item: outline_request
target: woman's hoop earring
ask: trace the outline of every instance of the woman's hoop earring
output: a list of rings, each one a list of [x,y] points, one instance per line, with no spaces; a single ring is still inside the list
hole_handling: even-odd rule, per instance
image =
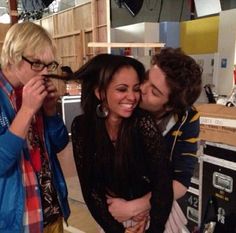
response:
[[[102,118],[106,118],[108,115],[108,111],[105,107],[104,109],[101,104],[98,104],[96,108],[96,113],[98,117]]]

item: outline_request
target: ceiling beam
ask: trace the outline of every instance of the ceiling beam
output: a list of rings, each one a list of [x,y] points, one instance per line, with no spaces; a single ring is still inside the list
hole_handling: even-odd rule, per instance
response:
[[[17,0],[8,0],[9,12],[11,20],[11,24],[19,23],[18,22],[18,17],[17,4]]]

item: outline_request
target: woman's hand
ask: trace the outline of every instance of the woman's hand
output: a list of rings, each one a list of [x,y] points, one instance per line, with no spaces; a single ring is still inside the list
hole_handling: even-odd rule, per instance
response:
[[[149,214],[150,206],[150,201],[151,193],[149,193],[144,196],[133,200],[127,201],[125,199],[119,198],[113,198],[107,195],[107,199],[108,209],[110,213],[117,221],[122,222],[126,221],[130,219],[137,219],[138,221],[144,217],[148,212]]]
[[[113,198],[109,196],[107,196],[107,199],[108,209],[110,213],[114,218],[115,219],[119,222],[123,222],[128,220],[132,218],[134,214],[133,215],[132,207],[132,203],[129,201],[124,200],[126,199],[118,198]]]
[[[132,220],[133,220],[137,222],[141,221],[145,219],[149,219],[149,210],[146,210],[142,212],[132,218]]]
[[[146,228],[147,220],[147,218],[146,218],[141,221],[137,222],[134,226],[130,227],[127,227],[125,231],[125,233],[144,233]]]

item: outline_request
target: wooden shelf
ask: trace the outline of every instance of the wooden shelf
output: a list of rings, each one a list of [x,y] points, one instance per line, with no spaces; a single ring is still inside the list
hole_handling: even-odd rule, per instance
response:
[[[128,47],[139,48],[157,48],[164,47],[165,45],[165,43],[115,43],[99,42],[89,42],[88,45],[88,47],[109,47],[124,48]]]

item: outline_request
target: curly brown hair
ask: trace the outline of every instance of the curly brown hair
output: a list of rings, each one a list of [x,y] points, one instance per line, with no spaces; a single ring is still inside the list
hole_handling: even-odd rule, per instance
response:
[[[188,107],[192,106],[199,96],[201,92],[202,88],[202,82],[201,78],[202,74],[202,69],[200,65],[191,57],[187,55],[179,48],[175,49],[175,48],[166,47],[168,48],[163,48],[159,54],[154,55],[151,61],[151,65],[156,65],[165,73],[166,77],[166,81],[170,89],[169,101],[168,101],[167,105],[172,108],[173,112],[178,113],[185,111]]]

